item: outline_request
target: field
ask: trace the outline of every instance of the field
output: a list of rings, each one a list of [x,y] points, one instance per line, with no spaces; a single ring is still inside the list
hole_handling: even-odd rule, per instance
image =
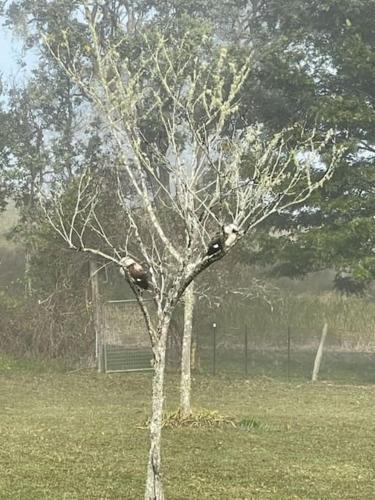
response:
[[[314,385],[302,380],[288,382],[259,375],[251,379],[202,376],[195,378],[193,386],[195,408],[214,410],[233,419],[237,427],[165,429],[163,460],[166,494],[168,500],[209,499],[217,500],[240,499],[375,499],[375,460],[374,435],[375,386],[371,385],[353,385],[323,382]],[[0,363],[0,419],[1,431],[0,458],[1,464],[0,499],[142,499],[148,443],[147,431],[144,427],[149,410],[150,374],[99,375],[90,371],[69,372],[61,368],[4,359]],[[169,373],[167,384],[167,411],[175,410],[178,399],[178,377]]]

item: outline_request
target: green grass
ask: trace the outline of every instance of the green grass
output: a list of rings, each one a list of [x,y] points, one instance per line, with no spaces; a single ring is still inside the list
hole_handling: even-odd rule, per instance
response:
[[[186,427],[163,430],[163,461],[166,496],[170,500],[209,499],[217,500],[240,499],[375,499],[375,449],[373,445],[375,429],[374,411],[375,391],[373,386],[340,385],[331,383],[290,383],[260,376],[247,380],[239,378],[199,376],[194,379],[193,388],[194,407],[216,410],[221,414],[233,418],[240,425],[214,428]],[[70,372],[26,362],[0,360],[0,499],[142,499],[149,436],[143,426],[149,413],[150,374],[99,375],[90,371]],[[178,399],[178,377],[168,374],[166,411],[175,410]]]

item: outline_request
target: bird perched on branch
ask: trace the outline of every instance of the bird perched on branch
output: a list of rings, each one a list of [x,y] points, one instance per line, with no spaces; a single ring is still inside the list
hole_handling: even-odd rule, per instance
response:
[[[206,255],[211,256],[216,255],[222,252],[227,248],[229,248],[234,243],[238,236],[240,232],[239,228],[234,224],[229,224],[224,226],[222,232],[214,237],[210,242],[207,249]]]
[[[148,277],[147,273],[141,264],[137,263],[135,260],[130,257],[125,257],[120,260],[120,272],[124,277],[126,274],[125,267],[129,276],[136,286],[142,289],[147,290],[149,287]]]

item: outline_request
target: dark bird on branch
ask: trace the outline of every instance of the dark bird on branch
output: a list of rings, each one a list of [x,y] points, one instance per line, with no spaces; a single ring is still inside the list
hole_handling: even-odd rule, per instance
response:
[[[224,225],[222,233],[216,235],[210,242],[207,249],[206,255],[211,256],[216,255],[222,252],[227,248],[231,246],[237,238],[240,232],[238,227],[234,224],[229,224],[225,226]]]
[[[146,290],[149,288],[148,276],[147,273],[141,264],[137,263],[135,260],[130,257],[125,257],[121,259],[120,263],[122,267],[120,268],[120,272],[123,276],[127,276],[124,268],[126,268],[128,275],[137,287]]]

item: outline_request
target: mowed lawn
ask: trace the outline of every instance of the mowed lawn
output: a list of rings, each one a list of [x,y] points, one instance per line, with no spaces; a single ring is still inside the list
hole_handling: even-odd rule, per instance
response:
[[[193,386],[194,407],[216,410],[242,424],[220,428],[189,428],[167,429],[163,430],[163,464],[166,495],[169,500],[218,499],[375,499],[375,386],[336,385],[327,383],[287,383],[263,377],[248,380],[201,376],[195,378]],[[150,374],[99,375],[90,371],[70,372],[2,359],[0,363],[0,420],[1,432],[0,455],[0,499],[125,499],[134,500],[142,498],[148,447],[148,434],[144,426],[149,412]],[[178,376],[169,374],[167,384],[167,410],[175,410],[178,399]]]

